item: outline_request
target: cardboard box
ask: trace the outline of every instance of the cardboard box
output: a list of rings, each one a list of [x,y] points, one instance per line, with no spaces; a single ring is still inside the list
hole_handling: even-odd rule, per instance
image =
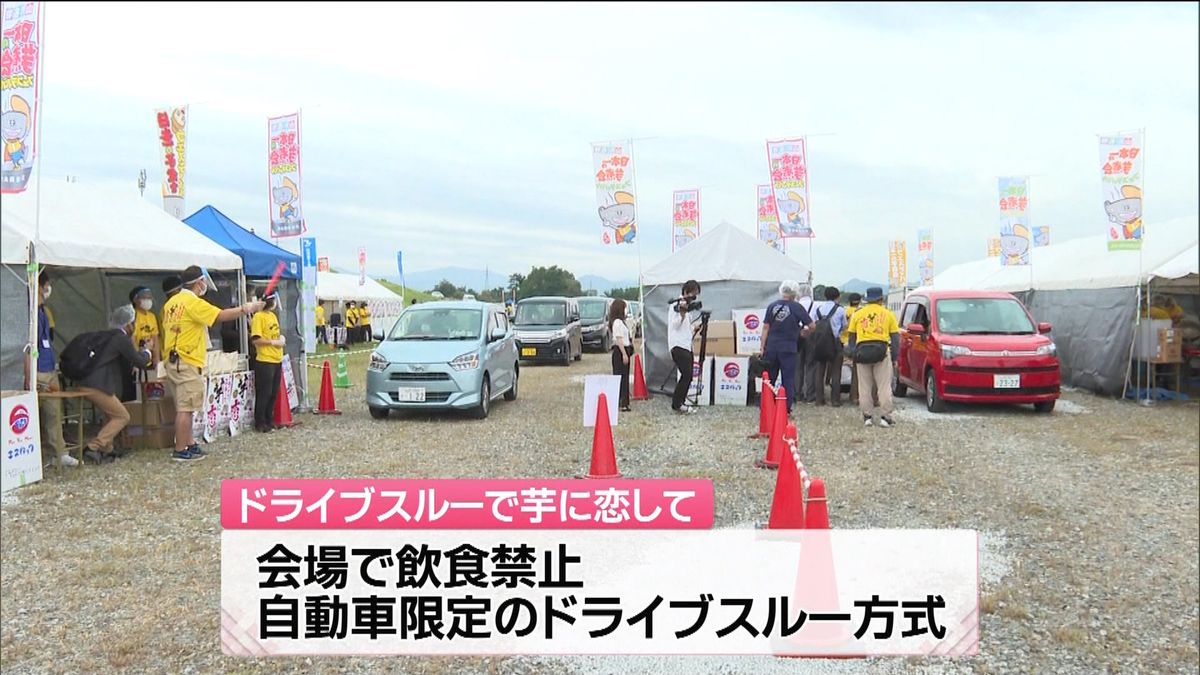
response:
[[[129,401],[123,403],[125,409],[129,414],[130,420],[127,428],[136,426],[140,427],[145,425],[145,407],[143,402],[139,401]]]
[[[1182,343],[1180,330],[1173,328],[1160,328],[1158,332],[1157,351],[1158,353],[1156,361],[1160,363],[1177,363],[1182,362]]]
[[[149,427],[160,426],[169,426],[174,424],[175,408],[173,398],[164,398],[156,400],[147,400],[142,403],[142,424]]]
[[[1135,327],[1134,352],[1134,359],[1139,361],[1155,363],[1165,363],[1176,362],[1181,359],[1181,337],[1178,331],[1173,330],[1171,320],[1156,319],[1152,320],[1144,319]],[[1167,361],[1168,356],[1166,352],[1170,349],[1180,349],[1174,361]],[[1171,342],[1180,343],[1180,347],[1174,348]]]
[[[174,426],[134,426],[130,425],[124,430],[130,447],[135,450],[158,450],[174,447]]]

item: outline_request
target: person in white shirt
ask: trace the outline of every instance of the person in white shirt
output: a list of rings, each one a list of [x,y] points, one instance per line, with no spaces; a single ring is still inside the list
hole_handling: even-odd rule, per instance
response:
[[[692,322],[687,307],[689,300],[694,300],[700,295],[700,284],[694,280],[688,280],[683,286],[680,301],[671,305],[668,311],[668,344],[672,358],[679,375],[672,399],[672,410],[680,414],[692,413],[697,410],[685,402],[693,379]]]
[[[808,372],[809,355],[806,335],[802,335],[799,340],[795,371],[796,377],[794,390],[797,394],[794,400],[810,403],[815,402],[815,392],[810,385],[810,380]],[[801,283],[797,301],[804,310],[812,317],[814,305],[811,286],[807,283]]]
[[[627,303],[622,299],[615,299],[610,306],[607,320],[609,324],[612,338],[612,374],[621,377],[620,383],[619,404],[621,412],[631,412],[629,384],[630,360],[633,353],[633,347],[629,328],[625,321]]]
[[[809,335],[809,361],[807,371],[809,382],[807,386],[812,388],[818,407],[826,404],[824,390],[826,384],[831,385],[830,404],[834,407],[840,407],[841,370],[843,359],[843,351],[839,336],[848,323],[845,310],[838,302],[840,291],[835,287],[830,286],[825,288],[825,302],[815,303],[812,319],[817,322],[828,317],[833,338],[832,344],[826,346],[833,348],[826,358],[818,358],[816,353],[818,336]]]

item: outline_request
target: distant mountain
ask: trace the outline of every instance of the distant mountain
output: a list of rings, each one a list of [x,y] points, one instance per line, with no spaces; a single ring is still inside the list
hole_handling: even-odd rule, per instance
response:
[[[456,267],[446,267],[423,271],[406,272],[404,282],[410,288],[428,291],[445,279],[456,285],[480,291],[485,290],[485,283],[492,288],[501,287],[506,287],[508,283],[509,273],[499,270],[491,270]],[[391,281],[399,282],[399,277],[395,275],[384,277]]]
[[[623,288],[637,286],[637,280],[621,280],[613,281],[606,278],[595,275],[582,275],[579,279],[583,291],[594,290],[602,292],[607,292],[615,288]]]
[[[863,281],[857,278],[853,278],[838,288],[843,296],[852,292],[864,294],[867,288],[872,287],[878,287],[886,291],[888,287],[887,283]]]

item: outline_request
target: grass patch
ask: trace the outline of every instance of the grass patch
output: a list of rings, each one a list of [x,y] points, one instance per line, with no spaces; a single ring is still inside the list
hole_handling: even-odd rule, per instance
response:
[[[1080,628],[1067,626],[1063,626],[1056,629],[1053,634],[1056,641],[1062,644],[1070,646],[1077,646],[1083,644],[1087,639],[1087,632]]]

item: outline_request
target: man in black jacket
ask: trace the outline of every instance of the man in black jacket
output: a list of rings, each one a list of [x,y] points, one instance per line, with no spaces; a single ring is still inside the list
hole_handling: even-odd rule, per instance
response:
[[[100,410],[104,413],[106,421],[96,437],[87,443],[84,455],[86,459],[99,463],[110,461],[124,452],[113,450],[113,441],[130,421],[130,415],[116,394],[121,389],[124,376],[134,367],[144,369],[151,365],[153,355],[147,350],[137,351],[132,343],[135,315],[131,305],[124,305],[112,310],[109,319],[110,337],[96,359],[94,369],[77,383],[79,391]]]

